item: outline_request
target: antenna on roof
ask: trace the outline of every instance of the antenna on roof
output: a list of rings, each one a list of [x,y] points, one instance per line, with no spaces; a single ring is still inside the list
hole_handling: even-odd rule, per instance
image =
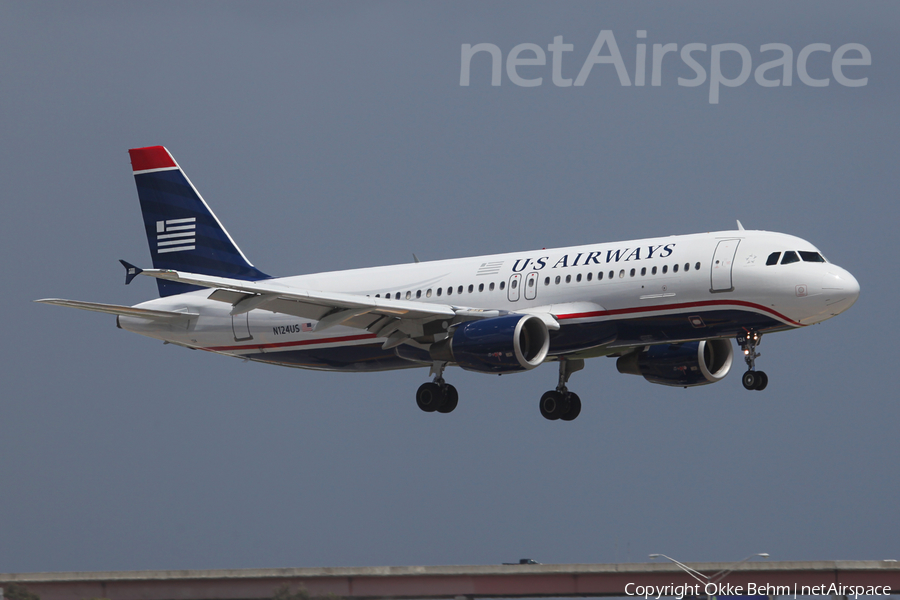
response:
[[[738,230],[743,231],[744,231],[744,228],[740,221],[741,220],[736,220],[737,224]]]

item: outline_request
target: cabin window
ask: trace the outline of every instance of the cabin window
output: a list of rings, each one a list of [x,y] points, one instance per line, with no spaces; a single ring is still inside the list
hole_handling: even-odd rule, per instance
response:
[[[436,293],[438,294],[436,295],[440,297],[442,294],[442,288],[438,288]]]
[[[422,294],[421,290],[418,290],[416,293],[416,299],[421,298]]]
[[[666,265],[665,264],[662,268],[662,273],[665,274],[666,274],[668,270],[668,266]]]
[[[376,298],[380,298],[380,294],[376,294],[375,296]]]
[[[505,289],[506,284],[505,281],[501,281],[499,285],[499,288],[501,291]]]
[[[462,285],[459,285],[457,291],[458,294],[462,294],[464,289]]]
[[[426,297],[430,298],[432,295],[432,290],[430,289],[428,289],[426,293]]]
[[[535,279],[533,278],[529,278],[528,281],[528,287],[534,287],[535,281]]]
[[[495,288],[495,283],[493,282],[492,281],[489,285],[489,291],[493,291]]]
[[[796,252],[792,251],[785,252],[781,262],[782,265],[798,262],[800,260]]]
[[[652,268],[651,273],[652,275],[656,275],[657,273],[657,267],[655,266],[653,267]]]
[[[411,300],[411,291],[407,291],[405,295],[405,299],[409,300],[410,298]]]
[[[566,282],[567,284],[571,282],[571,275],[567,275],[566,278]]]
[[[478,290],[479,292],[483,292],[484,290],[484,284],[482,283],[480,284],[479,285]]]
[[[593,276],[592,272],[588,272],[586,277],[587,279],[587,281],[591,281]]]
[[[581,282],[582,278],[582,276],[580,273],[576,275],[576,282]]]
[[[608,277],[610,278],[608,279],[613,279],[614,277],[614,271],[609,271]]]
[[[636,272],[636,271],[633,267],[630,271],[630,277],[634,277]]]
[[[603,274],[602,270],[601,272],[598,272],[597,279],[598,277],[598,281],[603,279],[604,274]]]
[[[560,276],[556,276],[555,279],[555,284],[559,285],[561,281],[561,277]]]
[[[452,286],[448,286],[447,293],[448,297],[450,294],[451,296],[453,292],[453,288]]]
[[[799,255],[804,262],[819,262],[824,263],[825,261],[823,257],[817,252],[799,251]]]
[[[696,262],[694,267],[696,271],[697,270],[700,270],[701,266],[701,264],[700,262]]]
[[[673,265],[673,272],[676,273],[677,273],[679,269],[679,265],[678,264],[674,264],[676,265]]]
[[[640,272],[641,276],[645,276],[647,271],[646,267],[643,267]]]
[[[766,263],[767,266],[776,265],[782,252],[772,252],[768,257]]]
[[[516,289],[518,284],[518,280],[517,279],[513,279],[510,283],[510,285],[512,289]]]
[[[625,271],[626,270],[622,269],[619,274],[619,278],[624,278],[625,276]]]
[[[550,279],[549,277],[545,277],[544,284],[546,286],[548,286],[550,283]]]
[[[473,284],[469,284],[468,289],[468,293],[472,293],[474,291],[474,287]]]

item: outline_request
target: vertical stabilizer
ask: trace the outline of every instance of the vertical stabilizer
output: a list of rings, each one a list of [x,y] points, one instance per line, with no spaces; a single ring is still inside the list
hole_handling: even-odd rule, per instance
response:
[[[129,150],[148,242],[154,269],[167,269],[246,280],[266,280],[269,276],[255,268],[246,258],[166,148],[156,146]],[[199,289],[185,284],[157,279],[160,296],[168,296]]]

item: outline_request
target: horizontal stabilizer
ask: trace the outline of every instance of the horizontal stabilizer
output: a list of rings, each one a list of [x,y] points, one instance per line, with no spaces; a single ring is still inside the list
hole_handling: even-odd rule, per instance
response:
[[[169,311],[165,311],[146,309],[110,304],[106,304],[62,299],[41,299],[34,302],[76,308],[91,311],[117,315],[153,319],[176,319],[197,316],[197,313],[192,313]]]

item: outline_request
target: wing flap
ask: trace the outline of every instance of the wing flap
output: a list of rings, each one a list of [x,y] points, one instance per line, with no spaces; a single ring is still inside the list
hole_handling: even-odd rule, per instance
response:
[[[286,314],[306,319],[318,321],[331,311],[334,307],[299,302],[278,297],[265,302],[259,309],[277,313]],[[212,292],[208,298],[212,300],[234,305],[248,298],[252,298],[257,295],[242,291],[229,290],[219,288]]]

